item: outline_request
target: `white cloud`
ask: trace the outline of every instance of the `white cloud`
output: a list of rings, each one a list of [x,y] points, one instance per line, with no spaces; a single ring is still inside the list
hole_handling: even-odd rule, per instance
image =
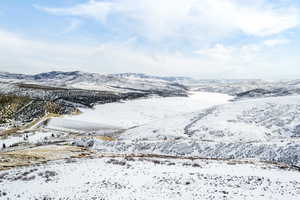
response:
[[[114,6],[114,4],[109,2],[99,2],[92,0],[90,0],[88,3],[80,4],[73,6],[75,7],[67,8],[49,8],[43,7],[36,5],[33,6],[37,8],[37,9],[44,10],[44,11],[58,15],[70,15],[77,16],[94,18],[98,20],[105,21],[107,16],[110,12]]]
[[[196,54],[204,55],[210,58],[215,59],[227,60],[232,58],[233,54],[235,50],[233,47],[225,47],[221,44],[216,44],[214,47],[206,49],[202,49],[202,50],[195,51]]]
[[[238,47],[234,46],[227,46],[227,47],[221,44],[216,44],[216,45],[210,48],[196,51],[194,53],[198,54],[205,58],[206,58],[212,62],[217,63],[222,63],[228,66],[238,65],[240,67],[249,63],[254,63],[253,61],[258,57],[263,47],[262,45],[255,44],[251,44],[239,46]]]
[[[149,52],[145,50],[136,49],[129,43],[116,44],[112,43],[98,44],[91,46],[84,46],[80,45],[31,40],[16,34],[0,30],[0,64],[1,62],[0,71],[8,71],[20,73],[24,72],[27,73],[40,72],[52,70],[78,70],[103,73],[138,72],[162,75],[184,75],[205,78],[272,78],[275,76],[285,78],[289,75],[299,75],[297,63],[300,62],[298,55],[287,57],[281,54],[278,56],[272,52],[273,46],[271,47],[263,43],[238,46],[225,46],[219,43],[211,48],[196,51],[202,56],[189,56],[179,52],[174,54],[161,52]],[[291,69],[292,73],[285,69]]]
[[[77,19],[74,19],[70,20],[70,21],[68,25],[63,32],[64,33],[68,33],[76,30],[79,29],[82,24],[82,21]]]
[[[163,75],[180,75],[210,77],[212,76],[216,77],[225,71],[232,70],[232,66],[219,60],[212,60],[208,58],[203,59],[196,57],[191,57],[178,52],[174,54],[159,52],[150,52],[138,50],[131,46],[130,43],[114,44],[115,43],[97,44],[90,46],[86,46],[30,40],[16,34],[0,30],[0,61],[0,71],[8,71],[20,73],[23,72],[27,73],[40,72],[52,70],[78,70],[105,73],[136,72]]]
[[[275,71],[282,67],[281,64],[275,62],[276,58],[270,53],[274,50],[279,49],[281,45],[287,44],[290,41],[287,39],[270,39],[259,43],[247,44],[236,46],[225,46],[221,44],[216,44],[210,48],[194,51],[194,53],[199,55],[213,63],[217,66],[219,62],[226,66],[232,66],[236,72],[249,67],[258,71],[260,71],[259,67],[263,63],[273,67]],[[284,55],[280,55],[284,59],[286,59]],[[287,67],[292,67],[290,66],[284,66]]]
[[[171,71],[175,74],[182,74],[182,69],[180,65],[185,64],[189,66],[186,69],[194,70],[196,62],[181,56],[176,57],[174,56],[160,54],[156,55],[149,53],[138,51],[126,44],[100,44],[92,46],[82,46],[71,44],[53,43],[42,41],[29,40],[13,33],[2,31],[0,29],[0,51],[2,52],[0,55],[0,71],[26,72],[24,73],[41,72],[51,70],[79,70],[106,73],[135,72],[141,72],[159,74],[167,74]]]
[[[287,44],[291,41],[287,39],[271,39],[269,40],[265,40],[264,43],[267,47],[268,46],[273,47],[274,46]]]
[[[204,78],[247,78],[271,76],[277,75],[283,77],[288,73],[295,75],[300,75],[297,65],[300,61],[297,51],[289,51],[290,40],[283,32],[298,25],[298,19],[297,8],[290,5],[281,6],[261,0],[245,1],[241,0],[125,0],[90,1],[67,8],[51,8],[37,7],[43,10],[58,15],[66,15],[71,22],[64,31],[68,33],[79,28],[82,22],[80,17],[95,19],[105,24],[105,28],[124,30],[133,32],[126,41],[115,43],[111,41],[97,44],[94,40],[88,44],[53,42],[25,38],[13,33],[0,30],[0,71],[29,72],[39,72],[51,70],[79,70],[105,73],[138,72],[163,75],[181,75],[198,76]],[[200,49],[191,55],[186,51],[193,51],[194,47],[187,47],[184,54],[180,46],[169,52],[165,49],[157,47],[153,52],[142,43],[139,37],[142,37],[157,41],[164,40],[173,40],[176,46],[179,41],[202,44],[208,42],[204,45],[194,45]],[[237,44],[223,39],[227,37],[234,38],[241,33],[254,36],[245,40],[239,40]],[[153,44],[162,46],[171,44],[162,42]]]
[[[48,8],[40,7],[38,8],[53,14],[79,16],[93,18],[102,22],[106,23],[110,16],[114,16],[114,20],[126,22],[125,26],[129,26],[130,30],[138,35],[149,39],[176,38],[207,40],[211,39],[215,40],[236,34],[242,33],[255,36],[268,36],[273,35],[294,27],[299,24],[299,8],[292,5],[277,5],[276,3],[262,0],[245,1],[235,0],[139,0],[122,0],[100,1],[91,0],[85,3],[76,5],[69,8]]]

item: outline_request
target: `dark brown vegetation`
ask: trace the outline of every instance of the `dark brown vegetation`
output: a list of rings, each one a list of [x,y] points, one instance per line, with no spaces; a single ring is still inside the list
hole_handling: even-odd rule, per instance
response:
[[[0,95],[0,123],[5,123],[9,122],[9,120],[13,118],[14,114],[16,113],[25,106],[29,103],[30,103],[31,99],[27,97],[21,97],[13,95]]]

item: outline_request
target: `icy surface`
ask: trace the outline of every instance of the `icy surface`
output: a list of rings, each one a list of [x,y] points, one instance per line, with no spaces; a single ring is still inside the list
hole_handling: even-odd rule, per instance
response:
[[[53,119],[49,119],[47,123],[46,128],[56,130],[73,132],[76,133],[93,132],[99,135],[114,135],[112,134],[119,131],[123,129],[122,128],[114,126],[105,125],[103,124],[90,122],[84,121],[74,120],[63,118],[51,118]]]
[[[157,97],[141,99],[126,101],[122,103],[112,103],[100,105],[95,106],[95,109],[80,109],[84,113],[77,116],[73,116],[65,118],[74,120],[104,124],[114,126],[119,126],[125,128],[141,125],[156,120],[164,121],[168,118],[176,115],[180,115],[186,113],[199,110],[210,107],[214,105],[223,104],[228,102],[232,97],[228,95],[224,94],[213,93],[199,92],[194,92],[189,95],[189,97]]]

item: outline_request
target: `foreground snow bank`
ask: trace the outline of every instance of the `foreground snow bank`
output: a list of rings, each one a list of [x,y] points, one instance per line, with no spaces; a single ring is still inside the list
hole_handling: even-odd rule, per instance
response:
[[[281,199],[298,200],[300,196],[300,177],[298,172],[293,171],[281,170],[268,165],[258,164],[242,164],[203,160],[184,160],[140,158],[129,158],[125,159],[121,158],[101,158],[103,159],[80,160],[71,160],[39,166],[35,166],[10,170],[0,174],[0,195],[6,199],[49,199],[53,200],[58,199],[103,199],[107,200],[134,199],[172,199],[176,200],[189,199]]]

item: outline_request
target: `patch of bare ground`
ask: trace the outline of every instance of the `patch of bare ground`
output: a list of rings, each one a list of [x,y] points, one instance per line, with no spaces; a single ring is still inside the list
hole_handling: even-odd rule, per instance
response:
[[[98,140],[107,141],[115,141],[118,140],[114,137],[108,136],[101,136],[93,135],[91,136],[87,135],[89,136],[83,135],[73,134],[72,136],[75,138],[93,138]]]
[[[26,149],[0,153],[0,170],[5,170],[10,169],[16,167],[32,165],[45,163],[49,161],[56,160],[66,159],[71,158],[80,158],[89,156],[93,153],[85,148],[72,146],[62,145],[48,145],[46,146],[42,146],[30,148]]]

